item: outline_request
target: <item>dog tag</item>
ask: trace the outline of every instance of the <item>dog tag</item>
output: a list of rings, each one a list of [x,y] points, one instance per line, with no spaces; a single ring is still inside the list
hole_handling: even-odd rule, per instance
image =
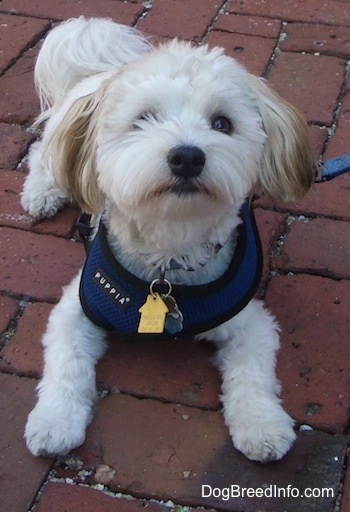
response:
[[[175,334],[183,330],[183,315],[179,309],[175,299],[170,295],[162,295],[164,302],[168,308],[168,313],[166,314],[164,330],[170,334]]]
[[[163,333],[164,331],[165,320],[169,309],[162,298],[158,293],[148,295],[145,303],[139,310],[141,316],[138,328],[138,333],[150,334]]]

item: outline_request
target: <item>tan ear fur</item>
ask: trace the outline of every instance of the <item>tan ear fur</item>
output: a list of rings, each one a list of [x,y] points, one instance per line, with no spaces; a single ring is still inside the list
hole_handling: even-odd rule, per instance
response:
[[[48,146],[54,173],[59,184],[70,196],[72,200],[77,202],[84,211],[90,213],[98,213],[102,206],[102,195],[98,188],[95,170],[96,129],[99,106],[104,91],[100,90],[92,94],[78,98],[65,114],[63,119],[56,127],[49,137]]]
[[[250,75],[250,89],[262,119],[264,131],[267,135],[262,163],[262,170],[258,187],[277,199],[286,200],[300,199],[309,189],[316,175],[316,162],[310,140],[306,121],[298,110],[280,97],[267,86],[263,79]]]

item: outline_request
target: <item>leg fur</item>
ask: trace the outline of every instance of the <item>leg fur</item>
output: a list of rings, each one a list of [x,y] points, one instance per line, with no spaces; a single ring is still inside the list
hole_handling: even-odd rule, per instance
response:
[[[24,209],[31,215],[36,218],[42,218],[54,216],[68,201],[68,197],[66,193],[59,188],[51,171],[43,166],[42,161],[42,141],[37,141],[32,145],[29,157],[29,165],[30,171],[26,179],[21,197],[21,203]]]
[[[218,328],[206,333],[204,337],[216,340],[219,349],[216,361],[222,375],[222,400],[225,420],[233,440],[234,446],[250,459],[263,462],[280,459],[290,448],[295,438],[295,434],[293,430],[293,421],[282,408],[278,396],[280,387],[275,375],[275,354],[278,347],[278,341],[277,326],[274,320],[259,301],[253,300],[242,312],[233,319]]]
[[[44,353],[45,361],[43,377],[37,388],[39,400],[29,416],[25,431],[25,436],[29,450],[35,455],[45,455],[66,454],[72,449],[82,444],[85,438],[85,430],[92,417],[94,403],[96,399],[95,374],[95,365],[98,359],[103,355],[105,348],[105,333],[90,322],[85,316],[81,308],[78,296],[79,274],[65,290],[62,299],[52,312],[49,321],[47,330],[43,338]]]

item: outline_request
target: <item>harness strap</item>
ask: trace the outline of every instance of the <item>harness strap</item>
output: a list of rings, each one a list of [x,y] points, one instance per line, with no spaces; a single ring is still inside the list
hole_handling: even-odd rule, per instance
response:
[[[79,235],[83,242],[85,248],[85,252],[88,253],[92,244],[91,236],[93,231],[93,227],[91,224],[91,215],[84,212],[81,212],[76,223],[76,227],[78,231]]]

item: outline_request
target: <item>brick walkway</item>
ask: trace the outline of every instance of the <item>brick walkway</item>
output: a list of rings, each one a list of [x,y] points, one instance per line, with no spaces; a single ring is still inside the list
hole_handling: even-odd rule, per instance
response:
[[[101,398],[85,444],[69,458],[56,460],[33,458],[26,450],[22,437],[26,417],[34,402],[34,389],[42,367],[40,339],[50,311],[60,295],[61,286],[68,283],[83,261],[85,251],[75,239],[74,224],[78,209],[69,206],[52,220],[35,223],[20,209],[19,196],[26,171],[26,153],[34,137],[29,126],[39,111],[31,74],[41,40],[54,22],[83,14],[90,16],[108,16],[162,38],[178,36],[225,47],[228,53],[244,63],[251,72],[266,76],[280,94],[300,108],[307,118],[317,154],[328,158],[350,152],[350,99],[346,61],[350,58],[350,4],[343,0],[162,0],[146,1],[92,0],[48,2],[44,0],[2,0],[0,7],[0,332],[0,512],[133,512],[146,508],[152,512],[183,510],[180,505],[238,512],[329,511],[350,512],[350,472],[346,470],[350,398],[350,173],[327,184],[316,185],[302,202],[272,205],[263,199],[255,205],[266,257],[264,277],[261,292],[282,326],[281,349],[278,360],[278,375],[282,382],[284,406],[300,425],[310,425],[313,430],[299,432],[294,448],[281,462],[264,465],[249,462],[232,448],[219,408],[219,376],[209,361],[214,351],[210,345],[195,345],[189,340],[179,345],[170,342],[128,346],[115,340],[97,369]],[[202,497],[202,484],[220,489],[232,485],[256,488],[273,486],[293,488],[293,496],[276,498],[237,496],[225,501],[218,496]],[[334,496],[320,497],[322,487],[333,488]],[[300,496],[306,487],[315,490],[312,499]]]

